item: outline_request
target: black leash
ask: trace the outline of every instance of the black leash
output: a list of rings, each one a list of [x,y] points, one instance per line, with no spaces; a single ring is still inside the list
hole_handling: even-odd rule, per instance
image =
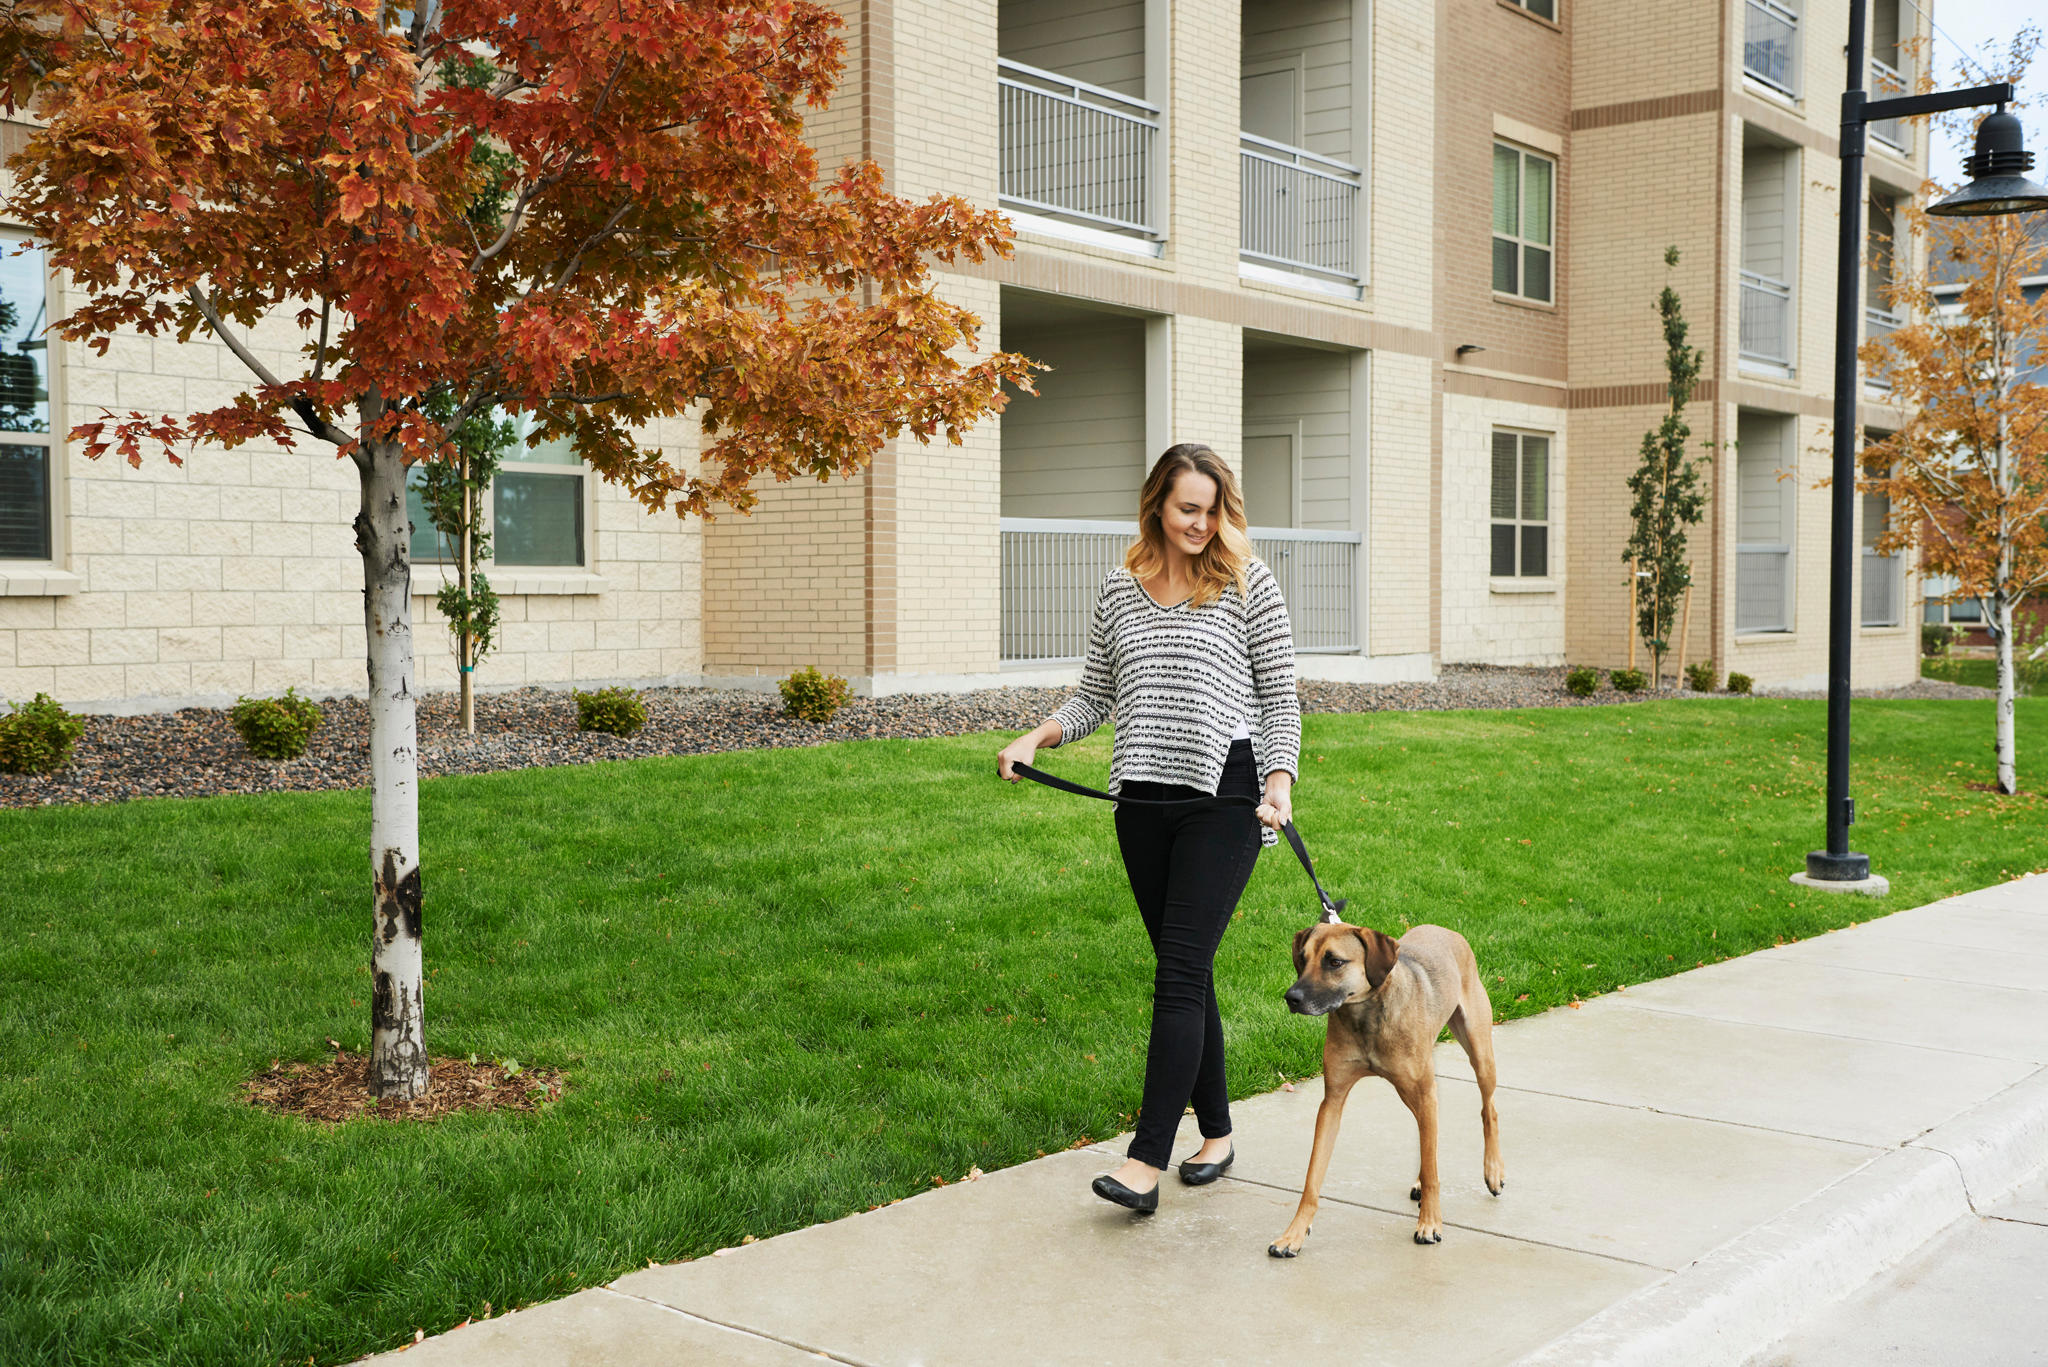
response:
[[[1212,795],[1189,799],[1167,800],[1114,795],[1050,775],[1027,764],[1013,762],[1012,771],[1045,785],[1084,796],[1115,802],[1126,802],[1144,805],[1206,809],[1241,805],[1255,808],[1262,803],[1260,799],[1241,795]],[[1290,820],[1280,828],[1315,887],[1327,921],[1339,921],[1348,899],[1332,899],[1317,879],[1304,843]]]

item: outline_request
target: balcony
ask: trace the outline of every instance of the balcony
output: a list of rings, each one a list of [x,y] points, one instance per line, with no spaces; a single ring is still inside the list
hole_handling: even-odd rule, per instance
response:
[[[1901,73],[1883,61],[1872,59],[1869,79],[1871,99],[1891,98],[1907,93],[1907,84]],[[1910,154],[1910,134],[1904,121],[1899,119],[1885,119],[1868,124],[1871,137],[1903,156]]]
[[[1139,533],[1136,522],[1001,517],[1001,657],[1004,663],[1069,663],[1084,660],[1092,611],[1103,575],[1123,562],[1124,552]],[[1352,653],[1359,649],[1356,581],[1361,535],[1356,532],[1250,527],[1253,551],[1273,571],[1288,607],[1297,653]]]
[[[1158,235],[1151,194],[1159,131],[1159,108],[1143,100],[1006,59],[997,59],[1001,148],[999,195],[1003,206],[1108,232],[1155,240]]]
[[[1241,259],[1278,271],[1356,287],[1360,277],[1355,253],[1357,216],[1363,175],[1358,167],[1249,133],[1241,133]]]
[[[1791,325],[1792,291],[1788,283],[1745,270],[1741,274],[1739,330],[1739,353],[1741,359],[1788,372],[1792,369]]]
[[[1905,320],[1901,313],[1874,307],[1867,307],[1865,311],[1865,341],[1875,341],[1887,337],[1895,330],[1903,325]],[[1876,391],[1890,392],[1891,385],[1888,380],[1866,370],[1865,377],[1865,386]]]
[[[1771,0],[1746,0],[1744,47],[1744,70],[1746,75],[1791,98],[1798,97],[1798,51],[1799,17],[1796,12]]]

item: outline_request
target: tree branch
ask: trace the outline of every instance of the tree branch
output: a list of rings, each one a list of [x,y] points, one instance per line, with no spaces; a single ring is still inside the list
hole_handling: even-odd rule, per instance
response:
[[[213,332],[267,388],[280,389],[286,388],[269,369],[258,360],[241,339],[227,329],[214,304],[195,285],[186,292]],[[339,446],[346,445],[352,440],[345,432],[319,416],[310,400],[302,396],[294,396],[290,401],[292,407],[305,425],[309,434]]]

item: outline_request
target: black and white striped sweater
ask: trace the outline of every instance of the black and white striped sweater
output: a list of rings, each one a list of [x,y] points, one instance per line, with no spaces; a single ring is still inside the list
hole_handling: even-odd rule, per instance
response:
[[[1161,607],[1124,566],[1105,575],[1092,615],[1087,655],[1080,690],[1052,715],[1062,729],[1061,745],[1080,740],[1114,715],[1116,726],[1108,791],[1117,793],[1126,779],[1181,784],[1212,794],[1217,790],[1233,734],[1241,720],[1248,724],[1259,779],[1281,768],[1299,779],[1300,721],[1290,620],[1277,580],[1263,562],[1253,557],[1246,564],[1247,601],[1232,584],[1207,605]],[[1261,826],[1262,845],[1277,844],[1276,832]]]

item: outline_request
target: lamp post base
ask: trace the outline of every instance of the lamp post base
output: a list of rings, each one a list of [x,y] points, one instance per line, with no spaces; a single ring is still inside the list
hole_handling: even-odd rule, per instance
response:
[[[1808,853],[1806,860],[1806,875],[1814,880],[1855,881],[1870,877],[1869,857],[1863,854],[1852,852],[1837,855],[1824,850],[1815,850]]]
[[[1891,889],[1888,879],[1870,872],[1868,855],[1853,852],[1837,855],[1824,851],[1811,851],[1807,857],[1806,871],[1790,875],[1790,881],[1801,886],[1829,892],[1850,892],[1876,896],[1887,895]]]

